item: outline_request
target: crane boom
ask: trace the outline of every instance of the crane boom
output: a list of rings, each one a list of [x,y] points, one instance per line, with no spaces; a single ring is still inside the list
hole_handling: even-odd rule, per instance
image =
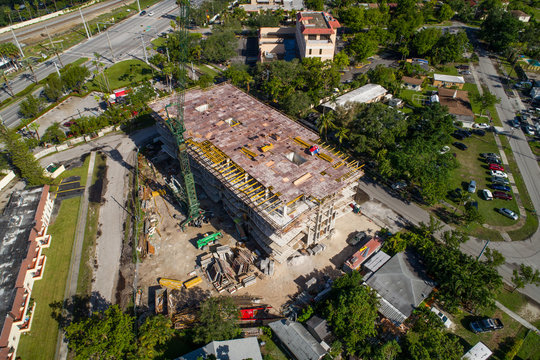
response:
[[[183,200],[185,204],[186,218],[180,225],[183,228],[192,221],[196,220],[202,216],[204,212],[201,208],[197,197],[194,178],[190,166],[186,143],[184,137],[185,130],[184,117],[184,109],[186,81],[186,65],[188,58],[189,34],[188,30],[189,20],[189,0],[181,0],[179,4],[179,38],[180,52],[179,65],[180,69],[179,80],[179,88],[176,94],[176,104],[170,104],[166,107],[167,111],[167,124],[175,140],[177,147],[177,156],[179,161],[184,195]],[[176,108],[176,116],[171,116],[167,108],[174,105]]]

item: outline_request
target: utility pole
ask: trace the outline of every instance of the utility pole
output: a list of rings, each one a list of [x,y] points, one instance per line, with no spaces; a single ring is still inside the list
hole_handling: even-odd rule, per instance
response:
[[[482,249],[480,253],[477,258],[477,261],[479,261],[485,250],[489,244],[490,242],[490,240],[487,240],[486,243]]]
[[[12,88],[5,74],[6,73],[2,73],[3,78],[5,82],[5,84],[11,94],[12,97],[14,97],[14,93]]]
[[[79,7],[79,11],[83,22],[84,27],[86,31],[87,37],[88,39],[91,38],[91,35],[88,27],[87,26],[86,22],[85,22],[83,14],[81,9]]]
[[[170,57],[168,47],[166,47],[166,53],[168,61],[169,63],[170,61]]]
[[[145,59],[145,61],[148,65],[148,60],[146,50],[143,36],[145,35],[141,33],[141,38],[143,50],[144,55]]]
[[[111,43],[109,35],[109,31],[107,29],[106,34],[107,38],[111,54],[113,61],[114,64],[116,62],[114,54]]]
[[[25,56],[21,46],[14,32],[12,27],[10,27],[10,29],[14,38],[16,44],[20,52],[22,58],[26,57]]]
[[[140,5],[139,0],[137,0],[138,10],[139,14],[141,12],[141,8]]]
[[[33,75],[35,83],[37,84],[38,82],[38,80],[34,70],[31,63],[30,64],[30,60],[27,60],[27,63]]]
[[[60,74],[58,66],[56,62],[53,62],[55,66],[56,70],[57,73],[60,78],[61,76],[61,74]]]
[[[53,43],[51,38],[50,33],[47,26],[45,26],[47,34],[49,39],[50,45],[53,50],[57,56],[59,62],[62,67],[63,67],[63,63],[62,62],[59,54],[56,48]]]

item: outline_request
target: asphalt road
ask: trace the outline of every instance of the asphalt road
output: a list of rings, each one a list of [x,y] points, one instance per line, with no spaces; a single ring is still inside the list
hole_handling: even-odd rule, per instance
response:
[[[143,40],[146,48],[150,46],[150,41],[162,32],[170,29],[170,22],[175,16],[174,12],[177,7],[174,0],[165,0],[145,10],[153,12],[153,16],[133,16],[109,28],[110,48],[106,33],[97,34],[61,54],[60,58],[63,65],[73,62],[82,57],[86,57],[92,60],[95,53],[99,53],[102,57],[100,61],[109,66],[118,61],[134,58],[144,60]],[[56,71],[55,63],[59,66],[59,60],[55,57],[34,67],[34,69],[39,81]],[[1,110],[0,114],[8,127],[16,127],[19,123],[18,106],[15,105]],[[29,71],[21,74],[10,83],[15,93],[22,91],[33,82]],[[4,91],[0,91],[0,102],[10,96]]]

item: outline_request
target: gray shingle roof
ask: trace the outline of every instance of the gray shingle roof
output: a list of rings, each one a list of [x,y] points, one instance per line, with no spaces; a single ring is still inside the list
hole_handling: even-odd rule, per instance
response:
[[[316,340],[320,342],[325,340],[330,334],[328,327],[327,321],[315,315],[309,319],[306,323],[307,328],[310,333],[314,336]]]
[[[379,310],[384,316],[398,323],[401,323],[410,316],[414,308],[418,306],[431,292],[435,284],[425,273],[424,267],[419,258],[415,253],[407,251],[403,253],[399,253],[395,255],[370,277],[366,282],[371,288],[375,289],[382,298]]]
[[[310,333],[299,323],[290,321],[287,319],[283,319],[269,324],[270,327],[279,339],[289,350],[297,360],[319,360],[327,353],[324,349]]]
[[[250,358],[254,360],[262,360],[259,343],[256,337],[245,338],[223,341],[213,341],[203,347],[182,356],[176,360],[196,360],[200,357],[206,358],[211,354],[215,355],[218,360],[244,360]]]

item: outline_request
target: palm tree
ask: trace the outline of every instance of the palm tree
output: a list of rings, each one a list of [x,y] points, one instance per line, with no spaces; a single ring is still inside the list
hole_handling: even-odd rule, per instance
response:
[[[4,14],[8,17],[10,21],[10,25],[12,24],[11,13],[12,12],[10,7],[5,7],[4,10]]]
[[[40,141],[40,137],[38,131],[40,125],[37,121],[33,121],[29,126],[35,133],[37,137],[37,140]]]
[[[328,131],[336,127],[335,126],[333,122],[334,120],[333,112],[328,114],[324,114],[319,117],[318,124],[319,131],[320,135],[324,137],[325,141],[326,140]]]
[[[340,145],[341,145],[344,139],[348,139],[349,138],[348,135],[350,132],[350,130],[344,127],[339,127],[337,132],[336,135],[337,138]]]

